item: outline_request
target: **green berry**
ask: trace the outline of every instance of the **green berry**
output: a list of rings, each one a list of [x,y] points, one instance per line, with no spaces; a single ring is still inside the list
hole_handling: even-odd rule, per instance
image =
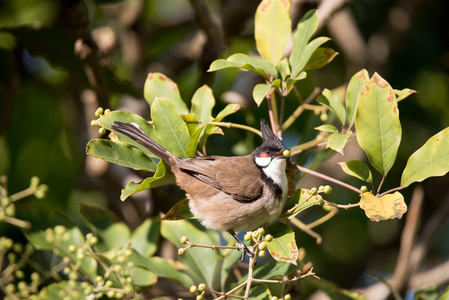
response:
[[[259,257],[264,257],[266,255],[266,251],[264,250],[260,250],[258,254]]]
[[[259,250],[265,250],[267,246],[265,242],[261,242],[258,246]]]
[[[320,120],[323,122],[327,121],[328,120],[328,116],[326,112],[323,112],[320,116]]]
[[[193,285],[192,285],[189,290],[192,294],[195,294],[196,293],[198,289],[197,290],[197,286]]]
[[[3,197],[0,202],[1,206],[6,207],[11,203],[10,198],[8,197]]]
[[[329,194],[333,191],[332,190],[331,186],[327,185],[324,187],[324,192],[325,194]]]
[[[262,227],[258,229],[257,228],[258,233],[262,235],[266,234],[265,233],[265,231],[263,227]]]
[[[267,242],[271,242],[273,238],[273,237],[271,234],[267,234],[265,237],[265,241]]]
[[[95,115],[96,117],[100,117],[103,113],[104,111],[102,107],[98,107],[95,112]]]
[[[15,214],[15,208],[14,204],[12,204],[8,205],[5,209],[5,214],[8,216],[13,217]]]
[[[204,283],[200,283],[198,286],[198,290],[201,291],[201,292],[206,290],[206,285]]]
[[[316,195],[318,191],[319,190],[315,187],[314,187],[310,189],[310,191],[312,195]]]
[[[368,191],[368,188],[366,186],[362,186],[360,189],[362,193],[364,193]]]
[[[179,248],[178,251],[178,255],[184,255],[185,253],[185,248]]]
[[[258,231],[253,231],[252,233],[252,237],[256,239],[260,236],[258,235],[260,235]]]
[[[291,300],[292,299],[290,294],[286,294],[284,297],[284,300]]]
[[[100,127],[98,131],[100,135],[105,135],[106,133],[106,129],[104,127]]]
[[[251,232],[247,232],[244,236],[244,240],[246,241],[250,241],[252,236],[252,233]]]
[[[283,156],[288,156],[286,157],[290,156],[291,152],[290,149],[287,149],[283,151]]]
[[[203,300],[203,296],[202,295],[198,295],[196,298],[196,300]]]

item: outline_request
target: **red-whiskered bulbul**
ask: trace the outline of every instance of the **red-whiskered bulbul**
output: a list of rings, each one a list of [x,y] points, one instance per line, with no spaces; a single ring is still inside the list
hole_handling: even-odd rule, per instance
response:
[[[279,138],[274,134],[265,120],[261,120],[261,130],[264,142],[249,155],[228,157],[222,156],[201,156],[189,158],[179,158],[149,137],[137,124],[115,121],[111,128],[116,131],[129,137],[148,149],[170,166],[179,187],[186,191],[191,213],[207,228],[220,231],[228,231],[237,241],[237,245],[242,251],[242,260],[245,253],[251,257],[255,256],[237,236],[234,232],[242,230],[254,230],[277,219],[281,213],[287,196],[288,184],[286,173],[286,163],[289,153]]]

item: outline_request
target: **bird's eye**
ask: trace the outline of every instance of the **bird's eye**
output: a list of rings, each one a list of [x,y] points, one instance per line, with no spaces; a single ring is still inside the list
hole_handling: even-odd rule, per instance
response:
[[[264,152],[269,155],[271,151],[268,149]]]

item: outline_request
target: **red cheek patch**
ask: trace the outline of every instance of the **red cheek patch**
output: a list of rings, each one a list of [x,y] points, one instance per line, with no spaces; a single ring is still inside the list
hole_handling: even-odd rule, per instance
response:
[[[260,157],[265,158],[270,156],[266,153],[264,152],[263,152],[260,154]]]

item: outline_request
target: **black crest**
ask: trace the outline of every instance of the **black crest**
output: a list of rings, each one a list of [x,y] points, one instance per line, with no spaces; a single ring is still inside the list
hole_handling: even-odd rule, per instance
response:
[[[285,149],[285,147],[281,140],[274,134],[270,127],[265,119],[261,119],[260,124],[260,126],[263,138],[263,142],[262,147],[278,150],[279,151]]]

